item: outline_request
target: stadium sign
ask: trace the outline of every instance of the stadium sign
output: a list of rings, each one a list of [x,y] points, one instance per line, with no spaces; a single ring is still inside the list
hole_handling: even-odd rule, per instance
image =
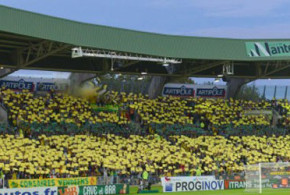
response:
[[[225,98],[226,92],[226,87],[225,89],[226,85],[225,87],[218,86],[220,87],[214,86],[204,86],[196,88],[196,97],[200,97],[215,98]]]
[[[170,95],[171,96],[188,97],[193,97],[194,95],[194,87],[192,85],[188,85],[184,84],[185,85],[175,84],[166,84],[163,89],[163,95],[166,96]]]
[[[92,185],[96,185],[97,183],[97,178],[95,177],[79,177],[75,178],[59,178],[39,179],[24,179],[10,180],[8,181],[9,185],[9,188],[24,188],[39,187],[43,187],[58,186],[58,187],[74,185],[83,186]]]
[[[34,89],[34,83],[32,82],[27,82],[22,79],[21,79],[18,81],[4,80],[0,80],[0,85],[1,89],[2,87],[13,90],[26,90],[33,91]]]
[[[248,56],[253,57],[276,57],[289,56],[290,58],[290,42],[272,42],[274,41],[269,42],[265,41],[267,42],[246,42],[246,49]]]
[[[49,82],[41,82],[37,83],[37,91],[47,91],[45,92],[53,90],[56,91],[65,91],[68,87],[68,85],[66,84],[49,83],[47,83]]]
[[[227,189],[242,189],[246,188],[246,184],[245,180],[225,180],[224,183],[224,188]]]
[[[169,84],[165,84],[162,93],[163,96],[169,96],[188,97],[193,97],[212,98],[225,98],[226,96],[227,86],[219,85],[203,85],[187,84],[183,84],[167,83]]]
[[[163,188],[163,192],[173,192],[192,191],[197,191],[216,190],[220,190],[224,189],[224,180],[215,180],[214,176],[202,176],[200,177],[165,177],[161,178],[161,180]]]
[[[104,185],[86,186],[78,186],[60,187],[58,189],[58,195],[100,195],[119,194],[128,194],[129,192],[129,185],[125,184],[113,184],[111,185]]]
[[[26,188],[18,189],[20,188],[14,189],[1,189],[0,191],[0,195],[8,195],[6,194],[13,195],[57,195],[57,187],[41,187],[39,188]]]

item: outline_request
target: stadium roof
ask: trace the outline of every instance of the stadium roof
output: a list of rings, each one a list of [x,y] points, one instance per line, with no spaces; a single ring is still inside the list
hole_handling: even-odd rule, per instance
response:
[[[239,77],[258,78],[267,78],[269,77],[286,78],[290,77],[290,67],[288,63],[290,59],[290,40],[274,39],[276,40],[257,40],[212,38],[168,35],[142,32],[84,23],[48,16],[3,6],[0,6],[0,65],[17,69],[35,69],[65,71],[88,72],[102,73],[110,71],[111,60],[107,59],[83,58],[71,59],[71,48],[80,46],[84,48],[98,49],[129,54],[136,54],[144,56],[169,57],[178,59],[182,59],[183,63],[174,67],[173,70],[169,70],[161,65],[156,63],[129,61],[118,62],[114,71],[120,73],[136,74],[145,71],[153,75],[167,75],[169,71],[172,76],[205,76],[214,77],[222,72],[222,65],[234,63],[235,69],[235,76]],[[277,50],[277,54],[273,49]]]

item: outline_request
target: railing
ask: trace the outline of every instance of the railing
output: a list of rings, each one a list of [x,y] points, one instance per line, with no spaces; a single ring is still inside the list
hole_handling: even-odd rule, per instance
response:
[[[290,102],[290,86],[268,86],[264,85],[266,86],[255,86],[258,90],[258,92],[260,96],[266,98],[264,99],[272,100],[273,98],[278,99],[288,99]]]

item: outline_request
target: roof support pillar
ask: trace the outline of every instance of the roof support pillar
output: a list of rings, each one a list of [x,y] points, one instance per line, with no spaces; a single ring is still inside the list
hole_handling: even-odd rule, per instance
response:
[[[163,87],[168,80],[169,80],[168,77],[164,76],[153,76],[151,79],[151,80],[148,91],[149,98],[153,99],[154,98],[159,97],[157,96],[161,95]]]
[[[0,72],[0,78],[2,78],[14,72],[15,70],[14,69],[6,68],[1,67]]]
[[[249,80],[244,78],[227,78],[227,87],[228,87],[227,92],[227,96],[228,100],[230,98],[235,98],[243,85],[249,82]]]

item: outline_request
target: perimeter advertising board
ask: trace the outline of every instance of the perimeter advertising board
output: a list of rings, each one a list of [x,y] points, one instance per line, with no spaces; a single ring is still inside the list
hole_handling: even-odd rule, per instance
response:
[[[58,189],[58,195],[100,195],[119,194],[128,194],[129,192],[129,185],[125,184],[113,184],[111,185],[104,185],[86,186],[78,186],[60,187]]]
[[[242,189],[246,188],[246,181],[244,180],[225,180],[224,183],[224,188],[227,189]]]
[[[0,195],[8,195],[6,194],[13,195],[57,195],[57,187],[39,187],[37,188],[24,188],[6,189],[1,189],[0,191]]]
[[[96,185],[97,183],[97,178],[95,177],[79,177],[75,178],[58,178],[38,179],[24,179],[10,180],[8,181],[9,185],[9,188],[22,188],[41,187],[46,187],[55,186],[60,187],[65,186],[76,185],[81,186]]]
[[[167,83],[169,84],[165,84],[162,93],[163,96],[168,96],[187,97],[191,97],[210,98],[225,98],[226,96],[227,90],[227,86],[219,85],[205,85],[185,84],[181,84]]]
[[[217,190],[223,190],[224,188],[224,180],[216,180],[214,176],[193,176],[189,177],[162,177],[161,180],[163,188],[163,192],[175,192],[192,191],[196,191]]]

